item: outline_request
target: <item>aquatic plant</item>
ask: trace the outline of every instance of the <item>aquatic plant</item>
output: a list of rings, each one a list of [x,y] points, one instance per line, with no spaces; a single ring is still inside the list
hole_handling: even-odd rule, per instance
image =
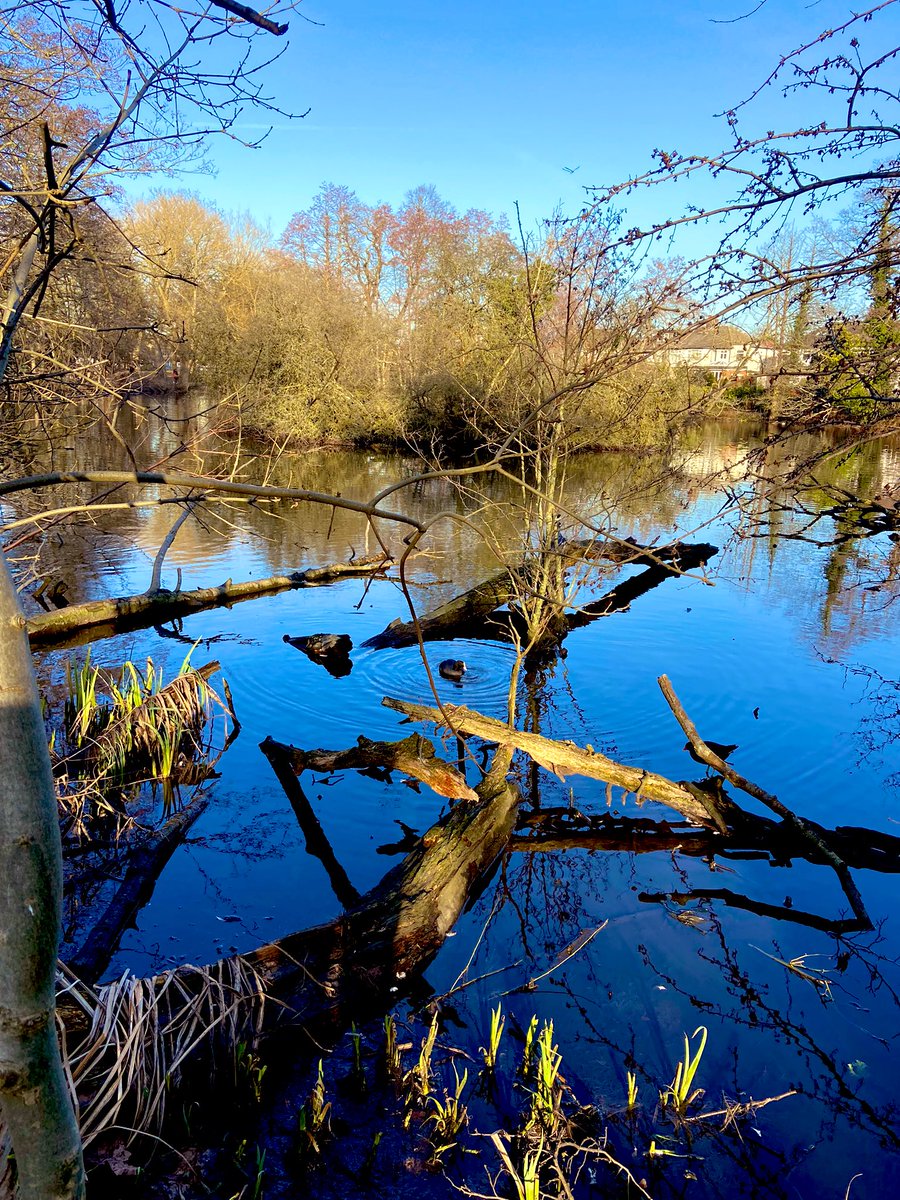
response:
[[[323,1060],[318,1061],[317,1079],[307,1102],[302,1106],[298,1115],[298,1134],[301,1139],[301,1152],[320,1155],[323,1139],[330,1131],[330,1122],[331,1102],[326,1100]]]
[[[521,1074],[526,1078],[530,1076],[533,1068],[533,1063],[534,1045],[539,1023],[537,1015],[533,1014],[529,1023],[525,1038],[521,1068]]]
[[[404,1120],[404,1127],[410,1126],[414,1104],[424,1102],[432,1091],[432,1070],[431,1061],[438,1030],[438,1014],[434,1013],[428,1032],[422,1041],[418,1058],[416,1062],[403,1078],[403,1082],[406,1092],[405,1102],[407,1111]]]
[[[626,1073],[627,1093],[627,1111],[632,1114],[637,1104],[638,1089],[636,1073],[628,1069]]]
[[[708,1030],[703,1026],[699,1026],[691,1036],[692,1039],[700,1035],[699,1045],[692,1056],[689,1038],[684,1034],[684,1058],[677,1063],[675,1076],[671,1085],[659,1093],[662,1108],[671,1108],[679,1117],[683,1117],[691,1103],[703,1095],[703,1089],[692,1090],[693,1082],[707,1042]]]
[[[505,1019],[502,1015],[502,1006],[498,1003],[496,1009],[492,1010],[490,1028],[487,1047],[480,1048],[486,1068],[490,1073],[496,1069],[499,1047],[505,1025]]]
[[[445,1092],[443,1101],[433,1094],[428,1099],[434,1110],[426,1117],[426,1122],[432,1122],[434,1126],[433,1159],[439,1162],[444,1154],[455,1147],[460,1133],[467,1123],[468,1119],[467,1107],[460,1100],[468,1079],[468,1071],[464,1070],[461,1079],[454,1063],[455,1088],[452,1093]]]
[[[540,1165],[544,1150],[544,1137],[542,1133],[538,1146],[529,1152],[524,1152],[520,1165],[516,1166],[513,1161],[508,1144],[500,1133],[491,1133],[490,1137],[501,1159],[506,1173],[514,1186],[517,1200],[540,1200]]]
[[[395,1017],[391,1014],[387,1014],[384,1019],[385,1043],[385,1069],[388,1076],[398,1083],[402,1077],[402,1061],[397,1039],[397,1029]]]
[[[531,1107],[526,1128],[538,1125],[547,1132],[557,1132],[562,1116],[561,1110],[562,1088],[559,1075],[562,1058],[557,1046],[553,1042],[553,1020],[543,1024],[537,1040],[538,1051],[536,1060],[535,1089],[532,1095]]]
[[[240,1040],[235,1047],[235,1086],[239,1089],[245,1089],[254,1103],[258,1105],[262,1098],[262,1083],[268,1067],[263,1064],[259,1056],[253,1053],[246,1041]]]

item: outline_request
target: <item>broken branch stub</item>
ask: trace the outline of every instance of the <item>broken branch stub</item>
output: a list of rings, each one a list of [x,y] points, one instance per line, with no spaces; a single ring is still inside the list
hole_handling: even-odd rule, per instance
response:
[[[396,742],[371,741],[363,736],[359,736],[357,746],[344,750],[303,750],[267,738],[261,745],[264,753],[274,750],[279,752],[297,776],[304,771],[329,772],[345,770],[395,770],[426,784],[439,795],[452,799],[477,800],[477,793],[467,783],[457,768],[438,757],[433,744],[418,733]]]

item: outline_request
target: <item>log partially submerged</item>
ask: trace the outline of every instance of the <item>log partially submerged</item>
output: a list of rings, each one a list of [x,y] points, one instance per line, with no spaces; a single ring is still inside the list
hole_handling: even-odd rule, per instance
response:
[[[202,992],[205,1018],[211,1027],[226,1017],[258,1032],[297,1024],[318,1039],[335,1035],[352,1020],[395,1003],[437,953],[471,895],[505,849],[515,824],[520,796],[507,777],[511,752],[500,750],[477,791],[477,802],[457,805],[418,840],[413,850],[349,911],[325,924],[290,935],[248,954],[232,956],[207,969],[186,965],[136,983],[145,999],[142,1011],[154,1013],[154,1027],[141,1033],[157,1047],[160,1038],[179,1036],[179,1023]],[[58,1005],[70,1037],[70,1049],[95,1061],[123,1034],[102,1006],[115,998],[116,986],[97,989],[94,1000],[87,992],[66,990]],[[252,980],[252,986],[237,996],[234,980]],[[232,983],[210,987],[210,977]],[[198,1054],[204,1044],[202,1037],[192,1051]]]
[[[118,598],[97,600],[31,616],[27,621],[27,630],[32,646],[56,644],[75,644],[161,623],[196,612],[227,605],[280,591],[318,585],[349,576],[375,575],[386,569],[393,562],[382,554],[346,562],[234,583],[230,579],[217,586],[184,591],[161,590]]]
[[[589,747],[582,749],[571,743],[563,743],[513,728],[502,722],[460,706],[445,705],[443,710],[385,696],[383,704],[415,721],[428,722],[445,727],[450,720],[454,732],[474,735],[487,741],[524,751],[537,763],[560,778],[573,774],[594,778],[634,793],[637,799],[655,800],[673,809],[694,824],[724,831],[726,826],[712,799],[685,785],[647,771],[615,762]]]
[[[423,641],[448,640],[458,637],[505,638],[516,619],[515,613],[496,611],[530,586],[533,564],[526,563],[499,572],[419,618],[417,622],[397,619],[362,645],[369,649],[399,648],[417,644],[420,635]],[[676,543],[656,548],[626,540],[622,542],[581,541],[565,543],[558,552],[565,568],[587,561],[611,561],[621,566],[632,565],[646,567],[639,584],[630,594],[625,581],[623,594],[633,598],[657,585],[664,579],[701,566],[718,552],[718,547],[705,543]],[[566,619],[570,628],[623,606],[611,593],[583,611],[591,614],[585,619],[577,614]]]
[[[438,757],[433,744],[417,732],[398,742],[378,742],[360,736],[355,747],[338,751],[318,749],[304,750],[267,738],[259,746],[270,760],[273,754],[280,754],[297,776],[306,770],[324,773],[347,770],[357,770],[384,778],[387,773],[395,770],[426,784],[439,795],[458,800],[477,800],[478,796],[456,767]]]

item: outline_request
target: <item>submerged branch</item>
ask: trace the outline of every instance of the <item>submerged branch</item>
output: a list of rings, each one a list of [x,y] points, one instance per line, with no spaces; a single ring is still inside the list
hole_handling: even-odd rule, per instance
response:
[[[777,798],[742,776],[704,742],[681,704],[667,676],[661,675],[657,681],[663,694],[698,759],[714,769],[734,786],[756,799],[778,815],[814,846],[835,871],[856,918],[866,930],[873,927],[858,889],[844,861],[823,840],[815,828],[787,807]]]

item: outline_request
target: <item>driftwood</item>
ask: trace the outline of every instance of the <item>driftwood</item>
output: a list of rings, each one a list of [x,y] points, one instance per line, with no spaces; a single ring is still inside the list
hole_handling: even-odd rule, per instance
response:
[[[129,853],[125,872],[121,883],[103,913],[81,945],[63,959],[70,970],[89,983],[95,983],[108,967],[123,934],[132,924],[137,913],[151,898],[157,879],[190,828],[206,808],[209,797],[199,792],[191,802],[172,816],[157,830],[149,835]]]
[[[469,786],[457,768],[437,757],[433,743],[416,733],[399,742],[377,742],[360,736],[356,747],[340,751],[320,750],[302,750],[267,738],[259,747],[271,762],[274,755],[280,755],[297,776],[304,771],[327,772],[350,770],[374,773],[380,778],[395,770],[426,784],[439,795],[454,799],[477,800],[477,793]]]
[[[660,802],[675,810],[695,825],[724,829],[725,825],[712,800],[681,784],[642,769],[618,763],[588,748],[582,749],[570,743],[563,743],[512,728],[502,722],[459,706],[445,705],[444,712],[436,708],[386,697],[382,704],[416,721],[432,722],[440,727],[451,721],[454,732],[478,736],[487,741],[524,751],[537,763],[561,778],[573,774],[594,778],[634,793],[636,797]]]
[[[476,586],[459,595],[420,618],[418,624],[423,640],[436,640],[455,637],[469,623],[487,615],[508,601],[516,593],[512,572],[504,570],[483,581]],[[397,619],[389,624],[385,630],[363,642],[364,647],[374,649],[402,647],[417,644],[418,638],[415,623]]]
[[[260,1031],[298,1024],[318,1038],[334,1036],[354,1018],[395,1003],[398,995],[407,992],[444,942],[470,896],[505,849],[516,820],[520,793],[506,778],[511,755],[501,750],[479,787],[477,803],[458,804],[419,839],[413,849],[347,913],[323,925],[292,934],[248,954],[236,955],[202,971],[187,965],[140,982],[145,995],[165,993],[167,1003],[158,1005],[158,1019],[176,1027],[181,1014],[190,1010],[196,996],[203,991],[208,1018],[218,1020],[226,1011],[230,1018],[244,1005],[246,1024]],[[90,1004],[64,993],[58,1005],[73,1047],[88,1034]],[[253,978],[259,990],[236,997],[232,988],[211,992],[207,985],[209,971],[219,978]],[[113,1038],[97,1023],[90,1036]]]
[[[31,616],[27,621],[27,630],[32,646],[64,643],[75,644],[161,623],[196,612],[237,602],[276,592],[327,583],[344,577],[376,574],[390,565],[391,560],[379,555],[363,559],[235,583],[229,579],[219,586],[183,591],[160,590],[131,596],[93,601]]]
[[[420,634],[423,641],[448,640],[458,637],[506,639],[519,619],[515,612],[496,612],[499,608],[529,587],[534,565],[526,563],[502,571],[419,618],[418,622],[395,620],[385,630],[365,641],[364,646],[371,649],[396,648],[417,644]],[[658,548],[643,546],[630,541],[620,542],[567,542],[558,549],[559,557],[567,568],[580,562],[606,560],[622,565],[644,566],[646,570],[637,580],[627,581],[605,597],[581,610],[586,616],[576,614],[568,617],[558,632],[584,624],[589,620],[626,606],[633,599],[668,578],[704,564],[718,552],[717,547],[707,544],[676,543]]]

